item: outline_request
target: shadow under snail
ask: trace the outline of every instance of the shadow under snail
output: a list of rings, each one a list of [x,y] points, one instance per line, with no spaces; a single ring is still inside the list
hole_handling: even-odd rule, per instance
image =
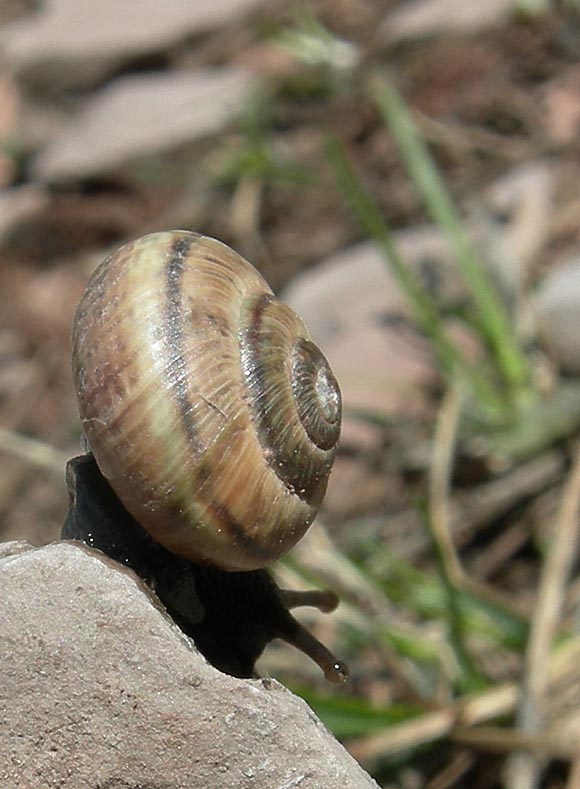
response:
[[[279,637],[311,656],[331,682],[345,681],[349,670],[291,616],[290,608],[307,605],[331,612],[338,603],[333,592],[304,592],[281,590],[265,568],[284,554],[305,534],[323,499],[340,432],[341,392],[329,366],[296,313],[276,298],[262,277],[247,261],[221,242],[186,230],[149,234],[119,248],[96,269],[78,305],[73,325],[73,370],[87,454],[70,460],[67,470],[70,506],[61,537],[80,540],[133,569],[153,589],[176,622],[214,666],[237,677],[255,677],[254,664],[268,642]]]

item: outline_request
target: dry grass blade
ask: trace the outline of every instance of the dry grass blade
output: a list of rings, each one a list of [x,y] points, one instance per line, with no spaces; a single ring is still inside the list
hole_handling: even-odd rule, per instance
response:
[[[450,763],[433,779],[426,785],[425,789],[447,789],[450,787],[457,786],[458,782],[473,765],[475,759],[473,754],[467,750],[462,750],[452,757]]]
[[[393,754],[447,737],[459,744],[468,745],[478,750],[497,753],[511,752],[514,748],[525,749],[545,757],[576,759],[580,755],[574,744],[555,736],[542,737],[494,726],[478,727],[466,725],[466,717],[472,723],[493,719],[509,713],[514,708],[517,697],[516,686],[508,685],[487,692],[467,703],[468,714],[464,717],[462,702],[422,715],[414,719],[391,727],[387,730],[359,740],[350,742],[347,747],[354,757],[366,766],[371,766]]]
[[[0,451],[17,457],[29,464],[48,471],[63,477],[65,465],[69,459],[69,455],[49,445],[27,437],[10,430],[0,427]]]
[[[499,607],[516,612],[517,608],[512,601],[496,590],[466,575],[457,554],[452,534],[458,520],[457,511],[452,507],[451,496],[451,475],[462,403],[465,393],[465,388],[461,381],[457,380],[445,394],[439,413],[434,437],[429,479],[429,524],[432,538],[449,582],[458,588],[472,593]],[[513,501],[513,489],[516,481],[510,477],[507,485],[502,481],[495,484],[509,487],[510,501]],[[554,470],[550,459],[548,459],[550,473]],[[489,489],[484,495],[489,499]],[[542,484],[542,476],[536,484]],[[489,513],[486,520],[491,519]]]
[[[447,735],[453,727],[457,712],[453,705],[446,708],[427,713],[409,721],[388,728],[388,730],[348,744],[348,750],[356,759],[366,766],[395,753],[419,746],[423,744],[437,740]]]
[[[541,576],[525,659],[524,676],[522,686],[522,697],[517,718],[518,727],[522,733],[532,735],[541,733],[543,722],[543,711],[548,683],[548,668],[552,644],[560,614],[568,581],[577,550],[578,519],[580,500],[580,448],[565,488],[551,546],[546,555]],[[515,752],[508,765],[507,773],[509,789],[535,789],[539,784],[542,764],[535,754]]]
[[[451,517],[450,498],[450,483],[460,414],[464,388],[458,380],[448,390],[443,400],[438,417],[433,445],[429,479],[429,504],[431,535],[436,545],[450,582],[456,584],[461,580],[463,575],[450,530]]]
[[[446,393],[439,411],[433,443],[433,451],[429,476],[429,506],[426,521],[431,537],[441,577],[447,593],[447,603],[449,618],[449,635],[461,672],[456,684],[463,690],[473,690],[483,687],[484,681],[478,668],[469,651],[468,638],[469,630],[459,600],[459,594],[463,576],[463,572],[455,548],[451,532],[451,518],[450,497],[451,477],[464,388],[461,382],[457,378]]]
[[[454,741],[463,745],[468,745],[483,751],[500,754],[510,753],[515,750],[524,751],[536,759],[552,758],[557,759],[574,759],[580,756],[577,744],[553,734],[539,733],[534,734],[501,727],[488,726],[479,728],[463,727],[455,727],[450,733],[450,738]]]
[[[450,736],[456,726],[466,727],[466,725],[487,721],[509,713],[514,708],[517,698],[515,686],[507,685],[464,698],[455,703],[434,711],[430,711],[412,720],[391,727],[387,730],[350,743],[349,750],[358,760],[369,766],[397,752]]]
[[[465,695],[454,703],[436,710],[430,710],[417,718],[392,726],[385,730],[349,743],[348,747],[352,754],[366,766],[371,768],[391,755],[402,750],[411,749],[442,738],[448,738],[481,751],[504,753],[515,748],[530,750],[544,756],[562,757],[576,760],[578,756],[577,743],[553,734],[540,737],[490,725],[483,725],[508,716],[516,709],[519,693],[515,683],[494,687],[479,693]],[[560,704],[561,688],[570,686],[577,676],[580,657],[580,638],[571,640],[550,655],[546,671],[547,677],[556,707]],[[580,784],[568,784],[573,788]]]

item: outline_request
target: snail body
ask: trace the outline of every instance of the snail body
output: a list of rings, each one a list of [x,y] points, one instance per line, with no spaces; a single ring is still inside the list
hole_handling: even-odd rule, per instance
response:
[[[185,230],[146,235],[118,249],[95,270],[77,308],[73,328],[73,370],[83,430],[90,453],[69,463],[67,475],[71,504],[62,537],[81,540],[134,569],[152,586],[175,619],[215,665],[240,676],[250,676],[256,658],[270,638],[281,637],[306,652],[323,667],[328,678],[338,682],[346,677],[345,668],[289,615],[289,608],[308,604],[330,611],[337,601],[328,593],[295,593],[279,590],[264,569],[285,553],[305,534],[323,499],[340,432],[341,404],[339,387],[326,360],[296,313],[276,298],[262,277],[247,261],[221,242]]]

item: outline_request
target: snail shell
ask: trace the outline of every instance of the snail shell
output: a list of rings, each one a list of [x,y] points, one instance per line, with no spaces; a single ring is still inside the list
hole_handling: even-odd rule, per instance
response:
[[[73,369],[84,433],[101,471],[129,513],[163,546],[184,558],[234,571],[262,568],[283,555],[300,539],[315,516],[324,495],[340,431],[341,401],[338,384],[327,362],[297,315],[275,297],[262,277],[247,261],[221,242],[189,231],[150,234],[127,244],[107,258],[94,273],[77,309],[73,330]]]

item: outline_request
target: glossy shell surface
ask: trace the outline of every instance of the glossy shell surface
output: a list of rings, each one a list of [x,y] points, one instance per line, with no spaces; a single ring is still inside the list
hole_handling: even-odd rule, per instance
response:
[[[126,508],[157,541],[180,556],[231,570],[257,569],[275,561],[299,540],[315,516],[324,495],[340,431],[341,407],[340,390],[327,362],[297,315],[274,296],[263,278],[247,261],[221,242],[184,230],[147,235],[126,245],[106,259],[94,273],[78,306],[73,329],[73,368],[83,429],[98,465]]]

